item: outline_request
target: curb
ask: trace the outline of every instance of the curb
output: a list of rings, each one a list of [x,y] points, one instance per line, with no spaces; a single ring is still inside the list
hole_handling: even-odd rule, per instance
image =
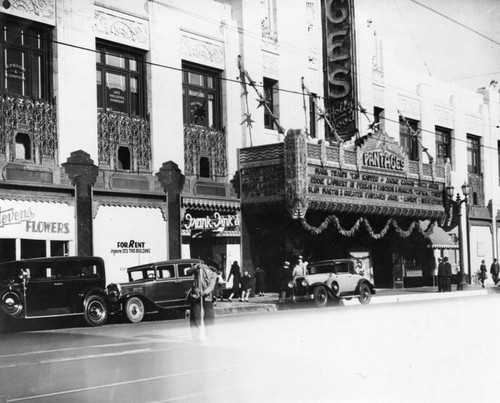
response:
[[[374,295],[369,305],[430,300],[439,300],[482,296],[500,293],[500,288],[496,288],[474,289],[441,293],[433,290],[397,293],[389,295]],[[259,301],[247,303],[236,302],[223,302],[214,307],[216,317],[217,316],[245,313],[272,312],[284,309],[278,306],[276,296],[276,302],[272,301],[262,302]],[[349,300],[343,300],[344,305],[349,306],[356,305],[360,305],[356,297]],[[292,304],[285,303],[285,307]]]

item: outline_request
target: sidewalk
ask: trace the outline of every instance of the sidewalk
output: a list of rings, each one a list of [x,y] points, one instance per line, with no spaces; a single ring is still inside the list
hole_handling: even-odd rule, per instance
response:
[[[372,297],[370,304],[377,304],[440,299],[460,298],[487,295],[491,293],[500,293],[500,286],[488,285],[483,288],[479,285],[467,285],[463,291],[456,291],[456,285],[454,284],[451,292],[439,293],[436,287],[422,287],[399,289],[376,289],[376,293]],[[249,302],[241,302],[236,299],[231,302],[225,300],[221,302],[219,300],[214,308],[216,316],[244,313],[261,312],[270,312],[293,307],[298,307],[313,302],[302,301],[297,304],[293,304],[288,302],[284,304],[278,304],[278,293],[267,293],[262,297],[256,296],[249,299]],[[350,300],[343,300],[344,305],[358,305],[359,303],[356,297]]]

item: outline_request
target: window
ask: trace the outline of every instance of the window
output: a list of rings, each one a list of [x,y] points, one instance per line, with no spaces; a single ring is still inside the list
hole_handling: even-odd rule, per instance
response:
[[[474,174],[478,175],[481,173],[480,160],[480,139],[475,136],[467,135],[467,164],[469,174]]]
[[[220,129],[220,74],[216,71],[185,64],[183,67],[183,101],[184,123],[196,125],[211,128]]]
[[[162,279],[170,278],[174,278],[175,276],[174,266],[172,265],[168,265],[170,266],[158,266],[159,279],[160,278],[164,278]]]
[[[383,130],[385,129],[384,119],[385,113],[384,109],[379,107],[374,107],[374,131]]]
[[[48,41],[50,32],[48,28],[39,24],[34,24],[30,21],[12,18],[2,15],[2,31],[0,61],[1,69],[0,86],[1,90],[17,95],[38,99],[49,99],[49,54],[50,50]]]
[[[498,171],[499,185],[500,187],[500,141],[497,141],[497,155],[498,167]]]
[[[108,111],[124,113],[132,115],[145,116],[144,78],[143,55],[127,49],[115,47],[103,44],[97,44],[96,60],[97,102],[98,108]]]
[[[311,137],[316,138],[317,136],[317,124],[316,126],[317,118],[317,111],[316,109],[317,95],[313,93],[311,93],[309,97],[309,134]]]
[[[435,128],[436,142],[436,155],[437,159],[444,162],[447,158],[451,158],[451,131],[452,130],[436,126]]]
[[[199,176],[205,178],[209,178],[210,176],[210,165],[209,158],[205,157],[201,157],[200,160],[199,172]]]
[[[23,160],[32,160],[32,152],[31,139],[29,135],[25,133],[18,133],[15,138],[15,158]]]
[[[419,151],[417,135],[418,127],[418,121],[410,119],[406,119],[407,124],[406,125],[404,119],[400,117],[399,124],[400,122],[400,144],[403,149],[407,154],[410,160],[415,161],[419,161]]]
[[[190,264],[179,264],[178,267],[178,276],[181,277],[190,277],[194,276],[192,274],[188,274],[187,271],[192,268],[192,265]]]
[[[278,82],[272,79],[264,78],[263,82],[263,86],[264,96],[267,103],[268,108],[264,108],[264,125],[266,129],[274,130],[278,128],[275,127],[273,115],[277,118],[278,116],[278,106],[277,102],[278,98]]]
[[[118,147],[117,164],[117,168],[120,170],[130,170],[131,168],[131,155],[129,147],[124,146],[120,146]]]

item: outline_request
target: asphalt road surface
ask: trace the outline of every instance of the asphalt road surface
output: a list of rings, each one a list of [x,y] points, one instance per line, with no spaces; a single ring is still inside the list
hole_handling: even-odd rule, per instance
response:
[[[310,307],[260,314],[250,314],[216,318],[216,325],[205,341],[193,340],[186,320],[150,320],[137,324],[115,323],[98,328],[80,327],[41,329],[0,335],[0,402],[317,402],[500,402],[500,388],[497,381],[500,355],[498,351],[500,295],[365,306],[358,305],[320,309]]]

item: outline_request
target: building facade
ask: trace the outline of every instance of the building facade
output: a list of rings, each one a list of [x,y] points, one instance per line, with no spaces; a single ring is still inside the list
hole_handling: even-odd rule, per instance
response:
[[[453,236],[459,224],[469,236],[462,258],[472,269],[498,255],[499,145],[499,96],[495,83],[475,94],[432,81],[422,82],[396,69],[397,63],[381,46],[382,40],[353,2],[302,0],[293,5],[284,0],[72,0],[22,1],[3,1],[0,14],[2,29],[0,123],[0,261],[41,256],[70,255],[99,255],[106,261],[108,281],[125,281],[125,267],[167,258],[200,257],[228,269],[234,260],[251,270],[263,265],[272,281],[282,260],[304,253],[309,259],[351,256],[362,259],[376,286],[408,286],[432,282],[435,257],[446,253],[455,264],[460,257]],[[453,204],[438,198],[450,184],[459,189],[465,180],[473,189],[460,224]],[[364,155],[380,155],[376,142],[384,144],[388,165],[380,166]],[[385,181],[369,189],[369,176],[383,177]],[[378,257],[386,242],[394,246],[390,254]],[[416,259],[415,243],[425,254],[425,262]],[[390,185],[412,193],[390,192]],[[344,192],[343,185],[352,186],[352,193]],[[366,175],[366,182],[355,175]]]

